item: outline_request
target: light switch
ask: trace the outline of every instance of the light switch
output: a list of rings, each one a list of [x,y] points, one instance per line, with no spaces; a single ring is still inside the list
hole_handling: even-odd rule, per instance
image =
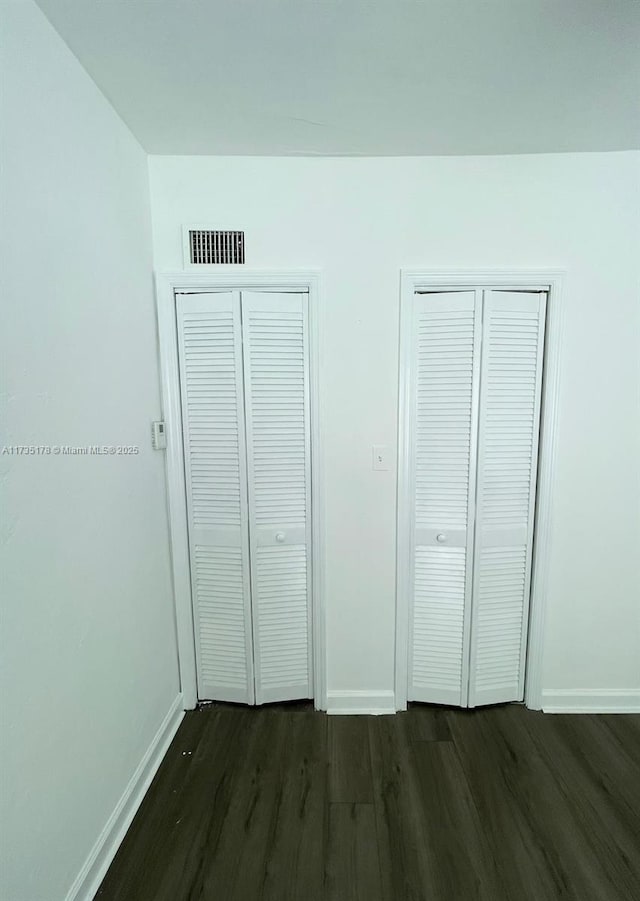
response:
[[[372,447],[373,457],[373,470],[380,471],[385,471],[389,470],[389,450],[387,445],[375,445]]]

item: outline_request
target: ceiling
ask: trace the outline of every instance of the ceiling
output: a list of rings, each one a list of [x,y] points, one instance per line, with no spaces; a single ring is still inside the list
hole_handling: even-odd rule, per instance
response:
[[[225,0],[36,0],[44,12],[147,151],[156,154],[373,155],[487,154],[569,151],[623,150],[640,147],[640,0]]]

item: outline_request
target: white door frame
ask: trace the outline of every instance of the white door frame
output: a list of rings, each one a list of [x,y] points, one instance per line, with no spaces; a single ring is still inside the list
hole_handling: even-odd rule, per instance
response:
[[[557,435],[557,421],[560,387],[563,308],[561,293],[564,271],[544,269],[403,270],[401,274],[399,379],[396,610],[395,698],[397,711],[407,708],[408,677],[408,620],[411,583],[411,549],[413,542],[413,525],[408,514],[411,508],[411,453],[414,418],[409,407],[410,383],[411,313],[414,293],[418,290],[492,288],[548,291],[536,501],[525,689],[525,704],[532,709],[542,709],[542,690],[545,614],[551,541]]]
[[[314,701],[316,709],[326,710],[326,639],[324,593],[324,512],[322,485],[322,432],[319,376],[322,350],[321,339],[320,274],[316,271],[230,271],[216,266],[216,271],[163,273],[156,274],[156,298],[163,415],[167,440],[166,471],[179,673],[185,710],[197,705],[197,685],[187,516],[175,302],[175,292],[189,291],[258,289],[309,292],[309,314],[311,441],[312,629]]]

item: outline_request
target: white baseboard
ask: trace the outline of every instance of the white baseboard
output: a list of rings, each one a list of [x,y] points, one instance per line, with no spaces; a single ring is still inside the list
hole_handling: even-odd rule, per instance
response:
[[[108,868],[111,863],[184,716],[183,699],[180,694],[173,703],[138,766],[119,801],[104,827],[94,846],[67,895],[65,901],[92,901]]]
[[[351,690],[329,690],[327,694],[327,715],[380,715],[395,714],[395,694],[393,690],[375,692]]]
[[[640,713],[640,689],[561,689],[557,690],[542,690],[542,710],[546,713]]]

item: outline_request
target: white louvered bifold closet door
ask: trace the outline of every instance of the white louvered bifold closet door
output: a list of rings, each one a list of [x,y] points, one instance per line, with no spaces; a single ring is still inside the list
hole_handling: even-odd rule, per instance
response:
[[[254,687],[250,600],[245,443],[240,305],[240,292],[176,294],[179,362],[183,419],[183,436],[198,688],[199,698],[250,703],[254,702]]]
[[[243,292],[242,299],[251,564],[256,703],[312,697],[310,581],[311,577],[310,454],[307,295],[296,293]]]
[[[468,677],[468,648],[473,536],[474,470],[478,392],[480,292],[472,291],[415,294],[413,311],[411,377],[414,432],[411,438],[415,488],[413,518],[413,585],[410,615],[408,700],[460,705],[466,704]]]
[[[469,706],[523,699],[525,658],[530,586],[545,322],[546,293],[497,291],[484,291],[475,552],[469,694]]]

